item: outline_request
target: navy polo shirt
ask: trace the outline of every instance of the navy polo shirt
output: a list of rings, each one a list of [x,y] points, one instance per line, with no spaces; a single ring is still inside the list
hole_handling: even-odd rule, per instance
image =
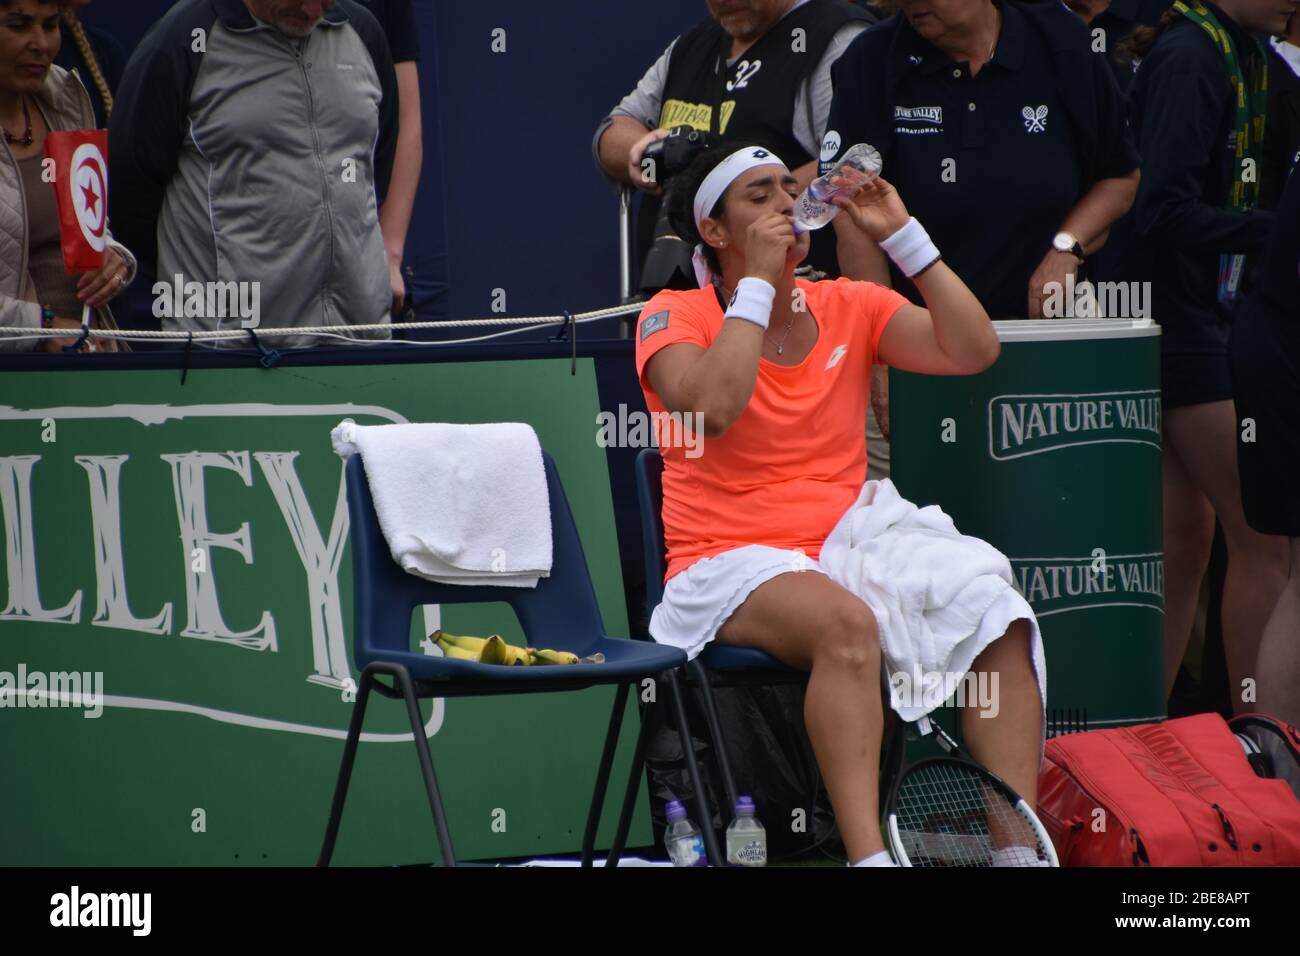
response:
[[[915,32],[900,13],[858,36],[833,68],[834,95],[823,152],[823,165],[854,143],[867,142],[882,150],[883,176],[895,186],[908,209],[926,228],[949,266],[966,282],[993,318],[1024,318],[1028,303],[1028,283],[1069,211],[1097,179],[1128,174],[1138,163],[1118,88],[1104,60],[1091,54],[1085,24],[1060,4],[1046,4],[1033,13],[1011,0],[1003,0],[1003,27],[992,59],[975,76]],[[920,293],[891,265],[895,288],[920,305]],[[1081,131],[1076,116],[1088,115],[1097,125]],[[1070,89],[1071,84],[1087,84],[1086,97]],[[1059,63],[1061,47],[1070,54],[1071,62]],[[835,136],[841,148],[831,153]]]

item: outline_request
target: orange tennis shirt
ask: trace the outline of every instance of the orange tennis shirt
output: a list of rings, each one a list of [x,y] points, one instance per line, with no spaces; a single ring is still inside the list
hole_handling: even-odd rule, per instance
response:
[[[815,560],[825,539],[857,497],[867,476],[865,425],[870,392],[870,372],[885,325],[907,300],[897,292],[872,283],[843,279],[814,282],[795,281],[819,330],[817,341],[802,363],[786,367],[761,357],[754,391],[744,412],[721,437],[672,438],[675,428],[646,374],[647,361],[664,346],[684,341],[707,349],[724,327],[724,314],[713,288],[660,292],[645,305],[637,322],[636,367],[649,411],[656,416],[657,438],[665,463],[663,518],[668,559],[667,580],[701,559],[753,543],[801,551]]]

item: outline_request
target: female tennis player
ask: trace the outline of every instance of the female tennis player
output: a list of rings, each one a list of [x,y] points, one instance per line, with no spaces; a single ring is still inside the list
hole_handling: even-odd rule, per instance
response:
[[[702,454],[688,458],[681,447],[660,446],[665,459],[663,517],[668,556],[665,594],[648,627],[655,640],[681,647],[693,658],[710,640],[759,649],[809,674],[804,719],[852,865],[891,865],[880,830],[877,779],[882,730],[881,651],[875,618],[864,600],[829,578],[817,561],[824,539],[860,495],[866,476],[865,420],[872,362],[937,376],[972,374],[990,367],[1001,350],[994,328],[979,301],[939,257],[939,252],[887,182],[877,178],[852,200],[837,198],[843,214],[887,252],[924,295],[925,309],[874,283],[848,280],[809,282],[793,278],[810,240],[792,229],[795,178],[775,155],[760,146],[709,150],[669,185],[669,213],[681,236],[696,240],[698,290],[660,292],[644,307],[638,322],[636,365],[649,409],[702,423]],[[1034,805],[1042,732],[1042,701],[1031,658],[1030,616],[1015,620],[974,658],[973,671],[998,673],[997,715],[964,707],[961,726],[970,753]]]

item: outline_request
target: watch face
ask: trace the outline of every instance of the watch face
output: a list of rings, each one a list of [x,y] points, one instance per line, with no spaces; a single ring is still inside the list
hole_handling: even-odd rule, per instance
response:
[[[1059,251],[1068,252],[1073,248],[1074,243],[1072,239],[1065,234],[1061,233],[1056,235],[1053,240],[1053,247]]]

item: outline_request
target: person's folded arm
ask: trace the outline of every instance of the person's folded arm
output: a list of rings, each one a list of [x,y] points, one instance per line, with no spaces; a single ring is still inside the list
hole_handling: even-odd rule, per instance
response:
[[[42,308],[38,303],[27,301],[0,293],[0,327],[8,328],[37,329],[41,327]],[[9,334],[0,334],[0,351],[31,351],[41,343],[34,339],[18,338]]]

